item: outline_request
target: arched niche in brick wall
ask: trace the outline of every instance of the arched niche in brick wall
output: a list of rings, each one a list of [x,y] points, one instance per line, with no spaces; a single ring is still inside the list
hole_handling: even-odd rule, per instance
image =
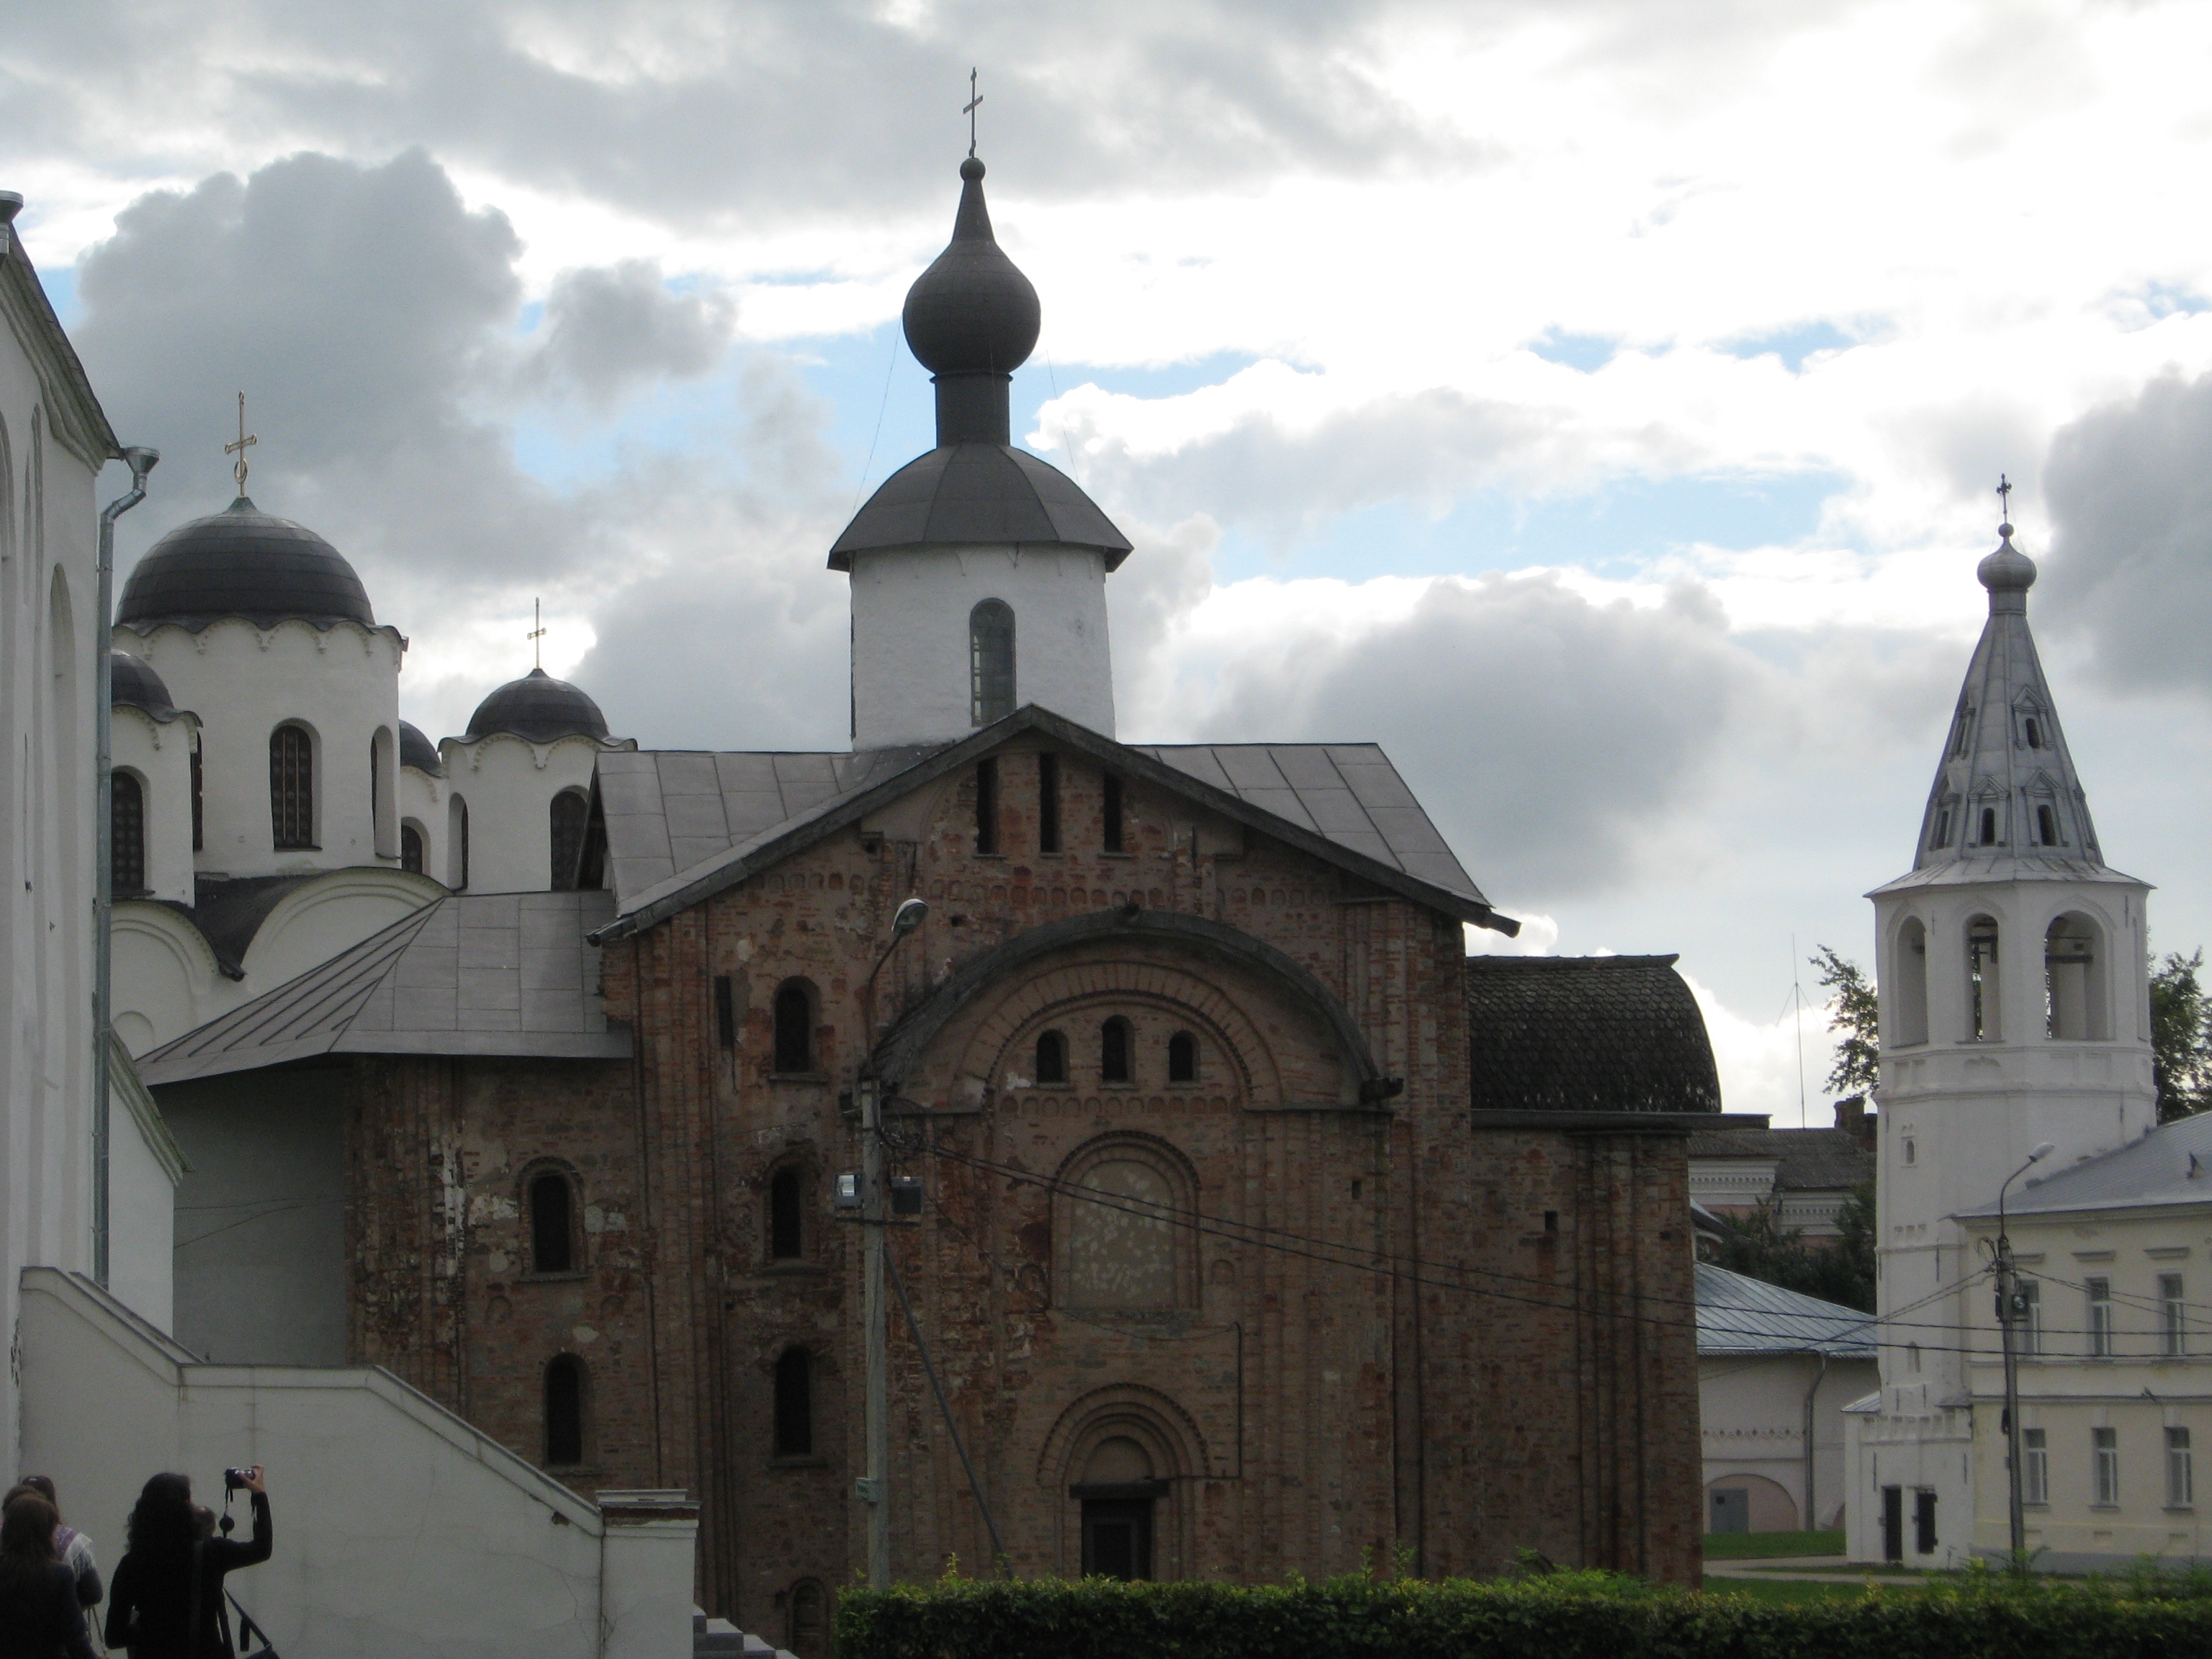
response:
[[[1167,1579],[1186,1577],[1191,1571],[1194,1483],[1213,1476],[1207,1443],[1196,1422],[1178,1401],[1159,1390],[1137,1384],[1111,1384],[1089,1392],[1064,1408],[1043,1440],[1036,1467],[1037,1480],[1058,1522],[1054,1540],[1060,1572],[1073,1577],[1082,1571],[1084,1505],[1109,1492],[1085,1484],[1088,1475],[1125,1474],[1123,1465],[1140,1461],[1150,1473],[1142,1482],[1113,1481],[1112,1497],[1133,1498],[1139,1484],[1147,1489],[1152,1503],[1152,1577]]]
[[[1196,1308],[1200,1299],[1199,1239],[1191,1218],[1198,1206],[1196,1174],[1183,1154],[1160,1136],[1119,1131],[1090,1139],[1066,1158],[1055,1175],[1053,1236],[1054,1245],[1054,1302],[1060,1306],[1102,1314],[1146,1315]]]

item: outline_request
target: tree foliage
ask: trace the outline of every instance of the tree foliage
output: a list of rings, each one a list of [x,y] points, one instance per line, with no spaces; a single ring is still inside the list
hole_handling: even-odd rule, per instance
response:
[[[2198,982],[2204,954],[2201,948],[2186,958],[2171,952],[2150,979],[2150,1000],[2154,1074],[2160,1122],[2197,1113],[2212,1105],[2212,1000]]]
[[[1863,1311],[1875,1310],[1875,1240],[1873,1188],[1870,1182],[1850,1194],[1838,1218],[1840,1237],[1831,1244],[1817,1244],[1807,1240],[1799,1230],[1784,1226],[1775,1205],[1763,1204],[1747,1215],[1728,1217],[1730,1231],[1714,1252],[1715,1265],[1771,1284]]]
[[[1824,1084],[1834,1096],[1862,1095],[1874,1088],[1877,1080],[1879,1037],[1877,989],[1857,964],[1823,944],[1808,961],[1819,970],[1818,984],[1832,991],[1829,1030],[1839,1037],[1837,1060]]]

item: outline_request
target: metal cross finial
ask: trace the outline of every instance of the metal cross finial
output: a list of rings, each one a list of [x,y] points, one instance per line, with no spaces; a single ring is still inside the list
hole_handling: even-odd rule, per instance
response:
[[[258,437],[247,434],[246,428],[245,395],[241,389],[238,394],[239,436],[237,441],[224,447],[224,453],[237,455],[234,473],[239,495],[242,498],[246,494],[248,468],[245,449],[258,444]]]
[[[533,599],[533,629],[527,636],[533,645],[533,668],[542,668],[542,648],[538,644],[547,631],[543,625],[540,612],[540,600]]]
[[[2001,472],[2000,483],[1996,489],[2001,500],[2001,516],[2006,523],[2009,524],[2008,497],[2014,487],[2010,485],[2006,475]]]
[[[983,99],[976,89],[977,72],[971,67],[970,77],[971,88],[971,99],[963,107],[963,112],[969,114],[970,120],[970,147],[969,154],[971,158],[976,155],[976,125],[975,111]]]

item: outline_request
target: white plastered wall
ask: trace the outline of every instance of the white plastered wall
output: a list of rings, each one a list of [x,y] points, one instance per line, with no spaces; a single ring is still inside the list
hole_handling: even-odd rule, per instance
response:
[[[971,732],[969,617],[975,605],[989,598],[1005,601],[1015,615],[1016,666],[1015,706],[1036,704],[1110,738],[1115,727],[1103,556],[1094,550],[1056,547],[970,546],[923,548],[854,554],[851,571],[854,744],[859,749],[957,739]]]
[[[206,1366],[78,1278],[34,1268],[23,1279],[23,1462],[54,1477],[64,1507],[112,1563],[121,1552],[116,1528],[147,1476],[171,1469],[191,1476],[199,1500],[220,1507],[223,1468],[260,1462],[268,1470],[276,1551],[269,1562],[234,1573],[227,1586],[283,1650],[330,1659],[673,1659],[690,1655],[696,1511],[675,1504],[637,1504],[626,1522],[580,1498],[382,1370]]]
[[[1842,1407],[1877,1385],[1877,1367],[1871,1358],[1831,1358],[1825,1367],[1814,1354],[1779,1353],[1748,1355],[1718,1354],[1700,1359],[1699,1392],[1703,1444],[1703,1479],[1708,1492],[1737,1474],[1755,1474],[1773,1481],[1786,1492],[1801,1528],[1828,1525],[1847,1504]],[[1806,1405],[1810,1394],[1814,1439],[1811,1508],[1807,1510],[1805,1439]]]
[[[612,744],[583,735],[565,736],[550,744],[535,744],[513,734],[497,733],[475,739],[447,738],[441,744],[447,793],[466,801],[469,825],[468,890],[477,893],[544,891],[551,889],[550,803],[565,789],[589,795],[597,756],[605,749],[635,747],[632,739]],[[425,866],[442,878],[448,872],[451,858],[448,808],[436,812],[440,861]]]
[[[135,774],[143,792],[145,868],[149,896],[188,905],[193,902],[193,859],[191,797],[191,752],[198,733],[198,720],[187,713],[164,723],[131,706],[116,706],[112,712],[112,750],[116,771]]]
[[[141,635],[130,627],[115,629],[115,645],[147,662],[163,679],[178,707],[193,709],[202,720],[204,836],[197,869],[237,877],[286,874],[380,863],[396,866],[397,857],[379,854],[372,816],[370,750],[380,732],[398,735],[398,678],[404,642],[395,629],[342,623],[325,628],[294,619],[265,630],[242,620],[228,618],[196,631],[166,623]],[[304,726],[313,738],[315,848],[278,849],[273,844],[270,786],[270,742],[276,727],[289,721]],[[387,812],[396,812],[397,767],[386,766],[380,780]]]
[[[402,827],[413,826],[422,837],[424,848],[423,873],[442,881],[447,867],[446,841],[447,804],[444,781],[412,767],[402,767],[398,783],[397,808]]]

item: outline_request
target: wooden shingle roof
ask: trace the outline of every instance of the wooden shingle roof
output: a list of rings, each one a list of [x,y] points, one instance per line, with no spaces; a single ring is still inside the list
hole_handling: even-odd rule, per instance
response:
[[[1719,1113],[1723,1108],[1717,1068],[1702,1015],[1686,983],[1674,971],[1674,955],[1577,957],[1482,956],[1468,958],[1472,1109],[1480,1111]]]

